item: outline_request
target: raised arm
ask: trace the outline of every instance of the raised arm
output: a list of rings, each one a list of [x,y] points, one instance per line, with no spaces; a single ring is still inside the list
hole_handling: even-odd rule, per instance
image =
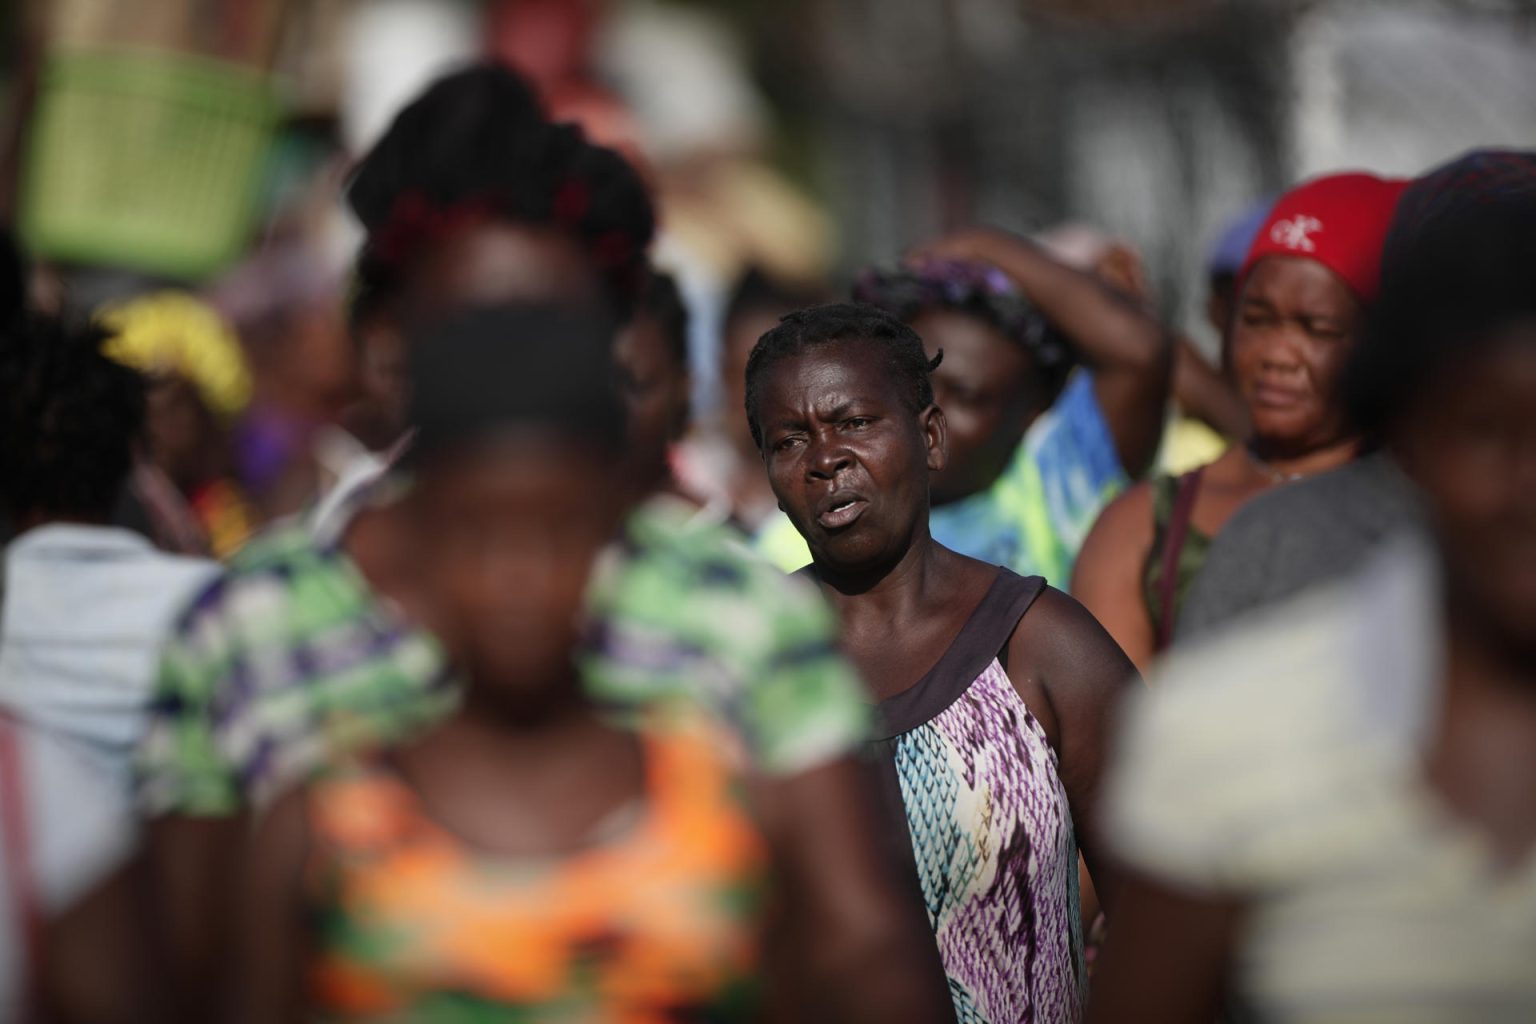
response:
[[[954,1020],[952,1003],[933,934],[923,909],[916,879],[901,877],[877,833],[881,806],[869,766],[846,757],[789,777],[760,782],[760,806],[785,888],[787,919],[783,947],[775,959],[774,991],[788,990],[795,1005],[786,1019],[849,1022],[940,1022]],[[894,824],[906,833],[904,820]]]
[[[1122,465],[1130,477],[1141,477],[1151,465],[1161,438],[1173,364],[1172,336],[1146,309],[1093,275],[1058,262],[1032,241],[1000,230],[982,227],[968,229],[914,249],[911,258],[960,260],[989,263],[1006,273],[1051,322],[1074,342],[1084,362],[1093,370],[1096,395],[1116,445]]]
[[[1113,927],[1117,893],[1113,867],[1108,861],[1100,835],[1097,803],[1112,732],[1111,723],[1122,695],[1140,680],[1135,667],[1098,622],[1075,599],[1048,587],[1021,621],[1009,644],[1010,673],[1029,706],[1039,708],[1038,717],[1058,753],[1059,773],[1068,796],[1078,844]]]

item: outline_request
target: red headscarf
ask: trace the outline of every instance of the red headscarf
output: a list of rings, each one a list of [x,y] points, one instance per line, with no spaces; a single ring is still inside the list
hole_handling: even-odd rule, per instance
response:
[[[1279,198],[1256,236],[1238,277],[1243,282],[1256,263],[1265,256],[1278,255],[1314,260],[1340,277],[1363,304],[1375,298],[1380,278],[1380,265],[1385,239],[1400,196],[1410,183],[1405,179],[1383,179],[1367,173],[1344,173],[1315,178],[1294,188]]]

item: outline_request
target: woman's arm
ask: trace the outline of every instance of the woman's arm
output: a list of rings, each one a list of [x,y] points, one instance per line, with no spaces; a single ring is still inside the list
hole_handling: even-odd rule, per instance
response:
[[[250,821],[243,815],[201,818],[168,815],[152,820],[146,830],[147,883],[153,907],[154,941],[167,970],[166,1002],[172,1007],[171,1020],[204,1021],[212,1017],[229,975],[228,953],[232,942],[238,877]]]
[[[870,767],[848,757],[788,778],[763,780],[758,785],[759,804],[785,894],[785,940],[774,965],[786,976],[774,979],[773,990],[791,993],[788,1019],[851,1022],[940,1022],[953,1020],[953,1008],[933,933],[924,911],[916,879],[901,877],[876,833],[881,805]]]
[[[1174,888],[1148,876],[1132,873],[1122,877],[1114,921],[1096,970],[1087,1017],[1088,1024],[1117,1024],[1134,1020],[1138,1024],[1212,1024],[1219,1016],[1230,961],[1242,915],[1239,901]]]
[[[1140,680],[1135,667],[1095,619],[1075,599],[1048,587],[1021,621],[1009,644],[1010,674],[1057,750],[1060,777],[1068,795],[1077,841],[1112,928],[1116,926],[1117,884],[1099,836],[1098,799],[1111,734],[1110,723],[1123,694]]]
[[[1151,465],[1161,438],[1173,366],[1173,345],[1170,333],[1141,305],[1090,273],[1064,265],[1027,239],[994,228],[971,228],[915,249],[913,257],[986,262],[1002,270],[1057,328],[1072,339],[1086,364],[1093,370],[1096,394],[1124,468],[1133,479],[1142,476]]]
[[[84,899],[45,923],[42,931],[37,999],[38,1019],[71,1024],[106,1024],[169,1019],[173,1009],[166,997],[165,979],[150,943],[145,942],[149,919],[142,857],[133,859],[94,888]]]
[[[240,892],[232,988],[225,1018],[238,1024],[281,1024],[303,1020],[302,976],[308,942],[304,922],[302,879],[309,846],[309,831],[306,815],[307,793],[300,787],[277,801],[260,822],[248,851]]]
[[[1105,507],[1086,539],[1075,564],[1070,592],[1093,615],[1140,671],[1145,671],[1155,651],[1154,630],[1146,603],[1144,583],[1145,563],[1152,546],[1155,531],[1151,487],[1144,483],[1130,489]]]

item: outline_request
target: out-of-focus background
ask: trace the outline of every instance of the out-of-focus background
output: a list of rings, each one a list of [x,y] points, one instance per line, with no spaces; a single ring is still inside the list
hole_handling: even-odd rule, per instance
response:
[[[314,306],[303,326],[321,356],[338,319],[355,233],[336,198],[349,161],[379,133],[400,103],[443,68],[488,54],[508,60],[536,80],[552,110],[634,155],[655,182],[664,216],[659,261],[678,271],[692,307],[701,412],[719,399],[713,352],[724,294],[746,266],[792,281],[823,282],[949,227],[980,220],[1027,232],[1069,222],[1130,243],[1141,255],[1149,290],[1168,320],[1208,346],[1215,343],[1201,316],[1203,255],[1218,228],[1246,206],[1311,172],[1354,166],[1407,175],[1471,146],[1530,145],[1536,138],[1536,3],[1496,0],[296,0],[25,0],[0,7],[0,101],[5,109],[0,208],[41,260],[39,294],[86,308],[169,283],[203,287],[238,331],[258,392],[310,389],[321,406],[334,382],[264,380],[293,362],[264,350],[293,342],[292,308]],[[1091,236],[1063,234],[1067,248]]]

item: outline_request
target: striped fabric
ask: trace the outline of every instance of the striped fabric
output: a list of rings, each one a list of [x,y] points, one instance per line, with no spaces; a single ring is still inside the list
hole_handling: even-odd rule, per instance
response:
[[[245,547],[183,615],[163,653],[147,734],[138,756],[138,798],[145,813],[220,817],[261,802],[337,753],[402,739],[437,720],[456,700],[457,689],[434,639],[407,623],[378,597],[339,544],[313,540],[305,524],[270,530]],[[661,496],[636,510],[595,574],[589,593],[590,632],[579,663],[591,693],[621,715],[664,701],[698,702],[723,723],[755,767],[768,774],[793,775],[857,751],[869,734],[870,715],[862,683],[836,647],[836,619],[814,590],[751,556],[726,528],[690,522],[690,508]]]

